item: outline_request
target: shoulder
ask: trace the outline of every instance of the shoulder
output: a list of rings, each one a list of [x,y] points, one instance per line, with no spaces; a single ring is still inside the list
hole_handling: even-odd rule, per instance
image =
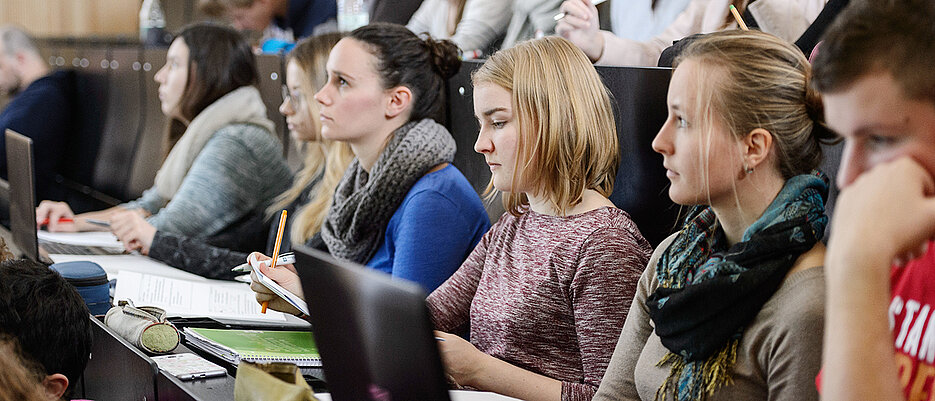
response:
[[[584,237],[583,244],[585,248],[590,247],[606,248],[610,246],[623,246],[627,250],[640,249],[648,258],[651,248],[649,244],[642,235],[636,225],[625,211],[615,207],[602,207],[583,214],[575,220]]]
[[[279,140],[268,130],[255,124],[236,123],[238,124],[230,124],[218,129],[205,146],[205,149],[212,148],[221,148],[229,150],[238,150],[242,152],[261,156],[270,157],[270,149],[281,148]]]
[[[780,287],[763,306],[750,327],[750,334],[767,339],[767,344],[773,343],[777,345],[787,341],[808,342],[808,338],[815,337],[820,342],[824,323],[825,286],[824,271],[823,267],[819,266],[792,273],[784,281]]]
[[[451,164],[442,169],[425,175],[418,180],[410,189],[403,201],[403,206],[413,206],[428,203],[442,203],[455,208],[456,211],[474,213],[481,212],[486,213],[480,198],[460,171]]]

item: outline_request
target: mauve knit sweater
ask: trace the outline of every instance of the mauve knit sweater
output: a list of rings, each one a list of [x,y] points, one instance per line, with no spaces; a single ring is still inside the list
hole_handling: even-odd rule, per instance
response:
[[[562,400],[590,400],[600,383],[625,319],[640,276],[651,253],[651,247],[625,212],[617,208],[604,207],[584,213],[563,217],[544,215],[529,210],[518,217],[505,213],[484,237],[456,273],[428,297],[428,304],[437,329],[457,333],[470,329],[470,342],[481,351],[516,366],[562,381]]]

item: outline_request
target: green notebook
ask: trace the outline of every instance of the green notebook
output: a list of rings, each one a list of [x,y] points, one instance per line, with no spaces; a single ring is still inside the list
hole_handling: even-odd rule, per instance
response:
[[[316,367],[321,366],[321,360],[311,332],[305,331],[275,331],[184,328],[186,339],[191,345],[217,356],[233,364],[237,364],[242,360],[254,362],[286,362],[293,363],[300,367]]]

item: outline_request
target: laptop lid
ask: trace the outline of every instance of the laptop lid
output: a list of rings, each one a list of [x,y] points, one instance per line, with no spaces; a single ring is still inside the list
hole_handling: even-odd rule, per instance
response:
[[[92,323],[92,344],[91,355],[82,377],[81,397],[96,400],[156,400],[156,376],[159,371],[156,363],[133,345],[125,340],[96,318],[90,316]]]
[[[295,248],[297,269],[309,309],[313,332],[321,355],[326,382],[334,400],[390,399],[395,400],[449,400],[448,387],[425,300],[426,295],[418,285],[403,281],[354,263],[338,261],[326,253],[297,244]]]
[[[33,143],[31,139],[8,128],[5,133],[8,176],[10,196],[10,227],[14,243],[27,258],[34,261],[39,261],[39,255],[36,223],[35,180],[33,156]]]

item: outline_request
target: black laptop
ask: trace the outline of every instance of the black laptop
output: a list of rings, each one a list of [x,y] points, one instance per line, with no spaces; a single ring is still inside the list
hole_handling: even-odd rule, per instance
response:
[[[50,262],[44,254],[40,260],[40,249],[37,235],[36,218],[35,174],[33,156],[33,143],[32,139],[7,128],[5,133],[7,160],[7,174],[9,183],[10,225],[13,241],[25,257],[35,261]],[[42,248],[46,253],[55,254],[120,254],[123,250],[62,244],[53,242],[42,242]]]
[[[321,355],[326,382],[334,400],[390,399],[395,400],[449,400],[448,386],[425,300],[426,295],[417,284],[399,280],[357,264],[339,261],[323,252],[296,244],[296,265],[309,309],[313,332]]]

